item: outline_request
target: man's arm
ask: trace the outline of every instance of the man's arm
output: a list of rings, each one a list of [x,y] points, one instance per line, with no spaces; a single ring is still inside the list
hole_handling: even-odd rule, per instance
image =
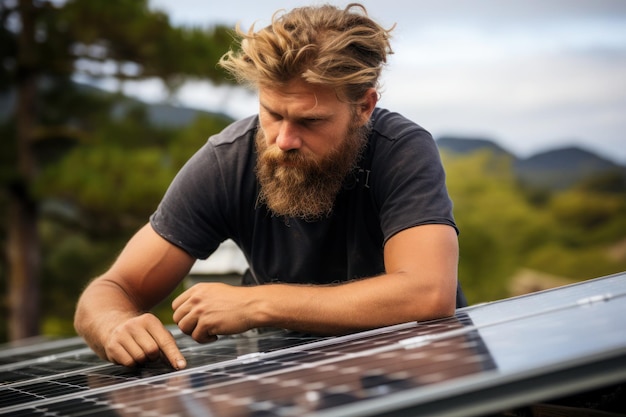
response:
[[[146,312],[172,292],[186,275],[193,264],[194,259],[184,251],[163,239],[147,224],[133,236],[110,269],[87,286],[78,302],[75,315],[75,328],[88,344],[99,356],[112,362],[129,366],[157,359],[162,355],[176,368],[184,368],[185,362],[172,336],[155,316]]]
[[[179,296],[173,303],[174,319],[183,331],[199,341],[204,341],[214,335],[235,333],[254,327],[278,327],[321,334],[337,334],[406,322],[450,316],[454,313],[456,296],[458,256],[458,242],[456,231],[449,225],[422,225],[405,230],[390,238],[385,247],[384,254],[386,274],[334,286],[271,284],[254,287],[233,287],[222,284],[199,284]]]

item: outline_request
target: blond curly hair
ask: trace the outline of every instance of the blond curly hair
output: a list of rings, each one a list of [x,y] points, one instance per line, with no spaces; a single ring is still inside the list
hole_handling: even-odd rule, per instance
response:
[[[240,83],[256,89],[261,86],[279,87],[295,79],[302,79],[311,84],[320,84],[334,88],[342,99],[352,102],[359,100],[370,87],[378,89],[380,74],[389,54],[393,53],[390,44],[390,32],[394,29],[385,29],[368,17],[365,7],[357,3],[351,3],[343,10],[330,5],[297,8],[287,13],[280,11],[274,14],[270,25],[256,32],[253,25],[246,33],[237,26],[236,32],[239,37],[239,49],[230,51],[221,58],[219,64],[231,74]]]

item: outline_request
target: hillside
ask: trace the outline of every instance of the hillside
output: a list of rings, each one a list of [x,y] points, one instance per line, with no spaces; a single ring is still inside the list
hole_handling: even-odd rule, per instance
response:
[[[443,137],[437,139],[437,144],[441,150],[460,155],[469,154],[477,151],[488,150],[497,155],[507,156],[513,159],[512,165],[516,176],[522,183],[533,186],[550,189],[561,189],[569,187],[587,178],[611,172],[620,172],[626,179],[626,168],[600,156],[591,151],[578,147],[565,147],[535,154],[527,158],[520,158],[503,148],[493,141],[485,138]]]

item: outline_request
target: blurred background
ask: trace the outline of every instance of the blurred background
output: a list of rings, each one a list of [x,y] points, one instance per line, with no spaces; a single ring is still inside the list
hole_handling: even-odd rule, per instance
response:
[[[0,295],[0,342],[36,336],[54,337],[74,335],[71,322],[76,299],[88,281],[107,269],[128,238],[148,219],[179,167],[211,136],[233,120],[256,112],[256,95],[232,84],[216,66],[219,57],[232,46],[234,24],[266,26],[275,10],[311,4],[315,1],[114,0],[35,1],[0,0]],[[440,0],[434,1],[363,0],[371,16],[388,28],[395,24],[392,55],[383,76],[381,106],[402,113],[431,131],[440,148],[461,234],[460,278],[470,303],[484,302],[619,272],[626,270],[626,2],[619,0],[569,1]],[[167,323],[172,323],[168,299],[155,311]],[[330,0],[343,7],[349,2]]]

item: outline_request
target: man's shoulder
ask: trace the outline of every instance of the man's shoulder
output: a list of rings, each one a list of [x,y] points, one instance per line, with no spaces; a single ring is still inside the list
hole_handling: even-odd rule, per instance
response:
[[[420,133],[430,137],[430,133],[420,125],[399,113],[382,108],[376,108],[371,118],[372,126],[372,132],[377,135],[384,137],[390,140],[395,140],[410,134]]]
[[[233,122],[217,134],[208,139],[215,146],[222,146],[236,143],[238,144],[242,144],[241,137],[253,137],[258,127],[258,116],[254,115]]]

